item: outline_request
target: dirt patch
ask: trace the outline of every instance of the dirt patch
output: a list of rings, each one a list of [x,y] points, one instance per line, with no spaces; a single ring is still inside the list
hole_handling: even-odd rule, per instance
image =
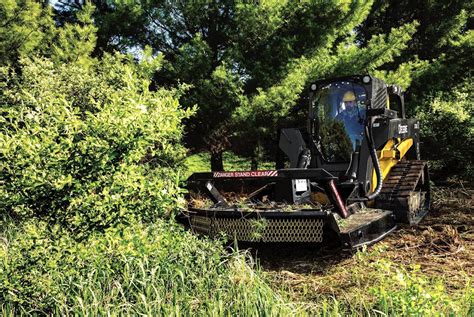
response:
[[[433,192],[433,202],[429,214],[415,227],[403,226],[376,245],[368,248],[369,257],[361,261],[356,254],[338,253],[308,245],[275,246],[258,250],[257,256],[264,271],[276,288],[286,290],[295,300],[316,300],[322,296],[350,297],[361,293],[364,287],[368,287],[373,279],[380,278],[379,272],[373,272],[367,267],[367,261],[388,260],[406,267],[418,267],[424,275],[442,279],[448,292],[454,292],[466,287],[466,280],[474,275],[474,190],[457,186],[457,188],[436,188]]]

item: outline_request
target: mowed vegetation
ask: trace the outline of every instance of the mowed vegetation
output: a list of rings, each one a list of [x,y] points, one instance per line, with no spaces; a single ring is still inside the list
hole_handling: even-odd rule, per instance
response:
[[[468,179],[472,174],[469,145],[472,140],[472,85],[466,67],[472,42],[469,8],[456,2],[452,11],[444,10],[442,36],[429,28],[416,29],[420,22],[400,20],[405,25],[387,31],[377,23],[382,9],[370,1],[301,2],[265,1],[261,3],[229,2],[167,2],[162,5],[122,1],[88,3],[60,1],[55,10],[45,2],[26,0],[0,1],[0,314],[5,316],[30,315],[94,315],[236,316],[454,315],[473,315],[473,281],[472,190],[438,191],[433,215],[422,227],[402,230],[383,244],[355,254],[335,255],[303,248],[303,256],[269,249],[259,255],[191,234],[174,222],[174,215],[185,205],[183,181],[191,172],[209,170],[212,161],[228,170],[248,170],[256,161],[260,169],[273,168],[269,161],[272,131],[299,101],[308,79],[367,70],[406,88],[415,79],[438,78],[424,96],[423,89],[413,90],[413,100],[425,100],[411,110],[424,117],[424,136],[434,154],[431,158],[442,174],[452,167],[460,178]],[[431,52],[426,51],[422,38],[439,39]],[[409,47],[412,52],[426,52],[423,61],[403,51]],[[436,1],[426,8],[436,13],[442,5]],[[367,22],[371,26],[355,32]],[[450,126],[449,132],[435,128]]]

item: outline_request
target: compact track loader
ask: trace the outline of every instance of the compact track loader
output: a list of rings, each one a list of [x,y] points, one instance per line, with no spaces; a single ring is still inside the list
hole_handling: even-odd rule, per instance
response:
[[[414,226],[426,215],[430,206],[430,186],[427,162],[420,160],[419,140],[420,126],[418,120],[405,118],[405,109],[402,91],[399,86],[389,86],[381,80],[368,75],[345,77],[318,81],[310,84],[307,129],[286,128],[279,131],[279,148],[287,157],[289,167],[270,170],[236,171],[195,173],[188,180],[189,196],[189,207],[178,215],[178,220],[195,232],[212,236],[226,235],[231,239],[250,242],[306,242],[338,245],[348,250],[378,241],[395,229],[398,222]]]

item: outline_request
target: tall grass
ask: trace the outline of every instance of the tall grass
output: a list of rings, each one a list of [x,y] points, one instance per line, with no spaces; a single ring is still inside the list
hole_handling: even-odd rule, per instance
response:
[[[473,316],[473,291],[468,276],[465,288],[454,295],[447,292],[441,280],[426,277],[418,268],[407,269],[401,265],[384,260],[380,250],[359,252],[356,256],[357,265],[338,272],[340,279],[351,278],[352,288],[347,288],[345,295],[311,294],[312,301],[290,301],[291,288],[271,287],[268,278],[246,253],[238,251],[227,252],[223,249],[220,242],[197,238],[174,224],[163,221],[146,225],[138,223],[109,229],[102,233],[95,233],[86,240],[78,242],[66,232],[38,221],[32,221],[18,225],[9,220],[1,225],[3,232],[0,238],[0,313],[4,316],[28,314],[83,315],[154,315],[177,316],[347,316],[367,315],[390,316],[430,316],[434,315]],[[337,282],[328,280],[329,286],[338,287]]]
[[[256,315],[291,315],[303,310],[295,304],[291,304],[274,291],[251,267],[244,254],[225,252],[218,241],[201,240],[185,232],[174,224],[163,222],[150,225],[135,224],[111,229],[93,235],[85,241],[77,242],[65,232],[50,228],[44,223],[33,221],[19,226],[3,222],[4,231],[1,238],[0,271],[0,310],[3,315],[31,314],[90,315],[135,315],[139,314],[175,316],[188,315],[216,316],[229,315],[251,316]]]

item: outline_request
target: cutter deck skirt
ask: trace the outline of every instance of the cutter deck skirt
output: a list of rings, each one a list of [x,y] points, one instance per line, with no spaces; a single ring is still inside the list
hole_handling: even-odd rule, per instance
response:
[[[285,211],[267,211],[263,212],[243,210],[225,210],[193,209],[181,213],[177,220],[197,234],[202,234],[214,238],[223,236],[230,240],[236,240],[242,242],[279,243],[308,243],[338,245],[346,249],[351,249],[376,242],[383,238],[383,237],[397,227],[392,212],[378,209],[368,209],[345,219],[336,218],[333,213],[317,210],[308,210],[291,212]]]

